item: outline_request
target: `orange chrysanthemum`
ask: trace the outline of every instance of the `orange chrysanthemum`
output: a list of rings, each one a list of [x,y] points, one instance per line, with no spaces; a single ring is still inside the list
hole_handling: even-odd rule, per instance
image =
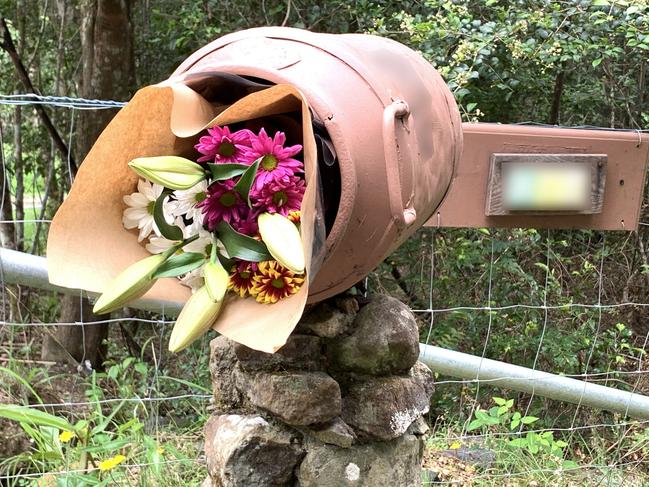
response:
[[[238,294],[242,299],[250,295],[254,296],[256,293],[253,288],[255,284],[253,280],[256,264],[248,262],[242,262],[238,265],[234,266],[230,274],[230,279],[228,284],[228,288]]]
[[[300,224],[301,212],[299,211],[300,210],[290,211],[287,217],[290,221],[297,225]]]
[[[288,296],[296,293],[300,288],[304,281],[304,274],[297,275],[285,268],[275,261],[265,261],[258,264],[258,268],[253,277],[253,290],[255,298],[259,302],[267,304],[274,303]]]

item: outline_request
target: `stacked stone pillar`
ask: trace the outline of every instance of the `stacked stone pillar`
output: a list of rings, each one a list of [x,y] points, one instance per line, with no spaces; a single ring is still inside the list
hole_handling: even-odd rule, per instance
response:
[[[432,372],[416,359],[419,353],[417,325],[411,312],[403,303],[382,295],[360,309],[354,297],[340,297],[318,305],[304,317],[284,347],[273,355],[255,351],[220,336],[212,341],[210,366],[213,380],[215,412],[206,423],[205,446],[209,476],[204,487],[293,486],[311,487],[330,486],[419,486],[426,423],[422,417],[428,410],[433,384]]]

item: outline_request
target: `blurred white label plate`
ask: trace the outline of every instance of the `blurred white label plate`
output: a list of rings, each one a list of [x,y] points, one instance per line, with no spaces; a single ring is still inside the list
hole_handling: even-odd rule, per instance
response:
[[[510,211],[580,211],[589,208],[591,204],[591,195],[592,177],[590,164],[570,163],[544,163],[540,164],[529,162],[503,162],[502,167],[503,208]]]

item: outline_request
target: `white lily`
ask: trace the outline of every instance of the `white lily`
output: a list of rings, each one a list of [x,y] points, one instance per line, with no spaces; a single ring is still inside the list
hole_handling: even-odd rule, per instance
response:
[[[156,281],[151,277],[158,268],[169,257],[169,253],[149,256],[129,266],[110,282],[106,289],[96,302],[93,308],[93,313],[98,314],[104,314],[120,308],[124,306],[130,301],[144,295],[153,285]]]
[[[277,262],[291,271],[297,274],[302,274],[305,270],[305,256],[299,231],[295,224],[285,217],[279,214],[262,213],[258,218],[258,222],[259,232],[270,253]]]
[[[151,181],[173,190],[187,190],[206,178],[205,170],[198,164],[188,159],[176,156],[161,156],[159,157],[149,157],[133,159],[128,165],[139,175]]]
[[[169,348],[170,352],[178,352],[190,345],[195,340],[207,332],[217,318],[224,300],[214,301],[210,296],[205,285],[199,289],[188,299],[176,321],[170,337]]]

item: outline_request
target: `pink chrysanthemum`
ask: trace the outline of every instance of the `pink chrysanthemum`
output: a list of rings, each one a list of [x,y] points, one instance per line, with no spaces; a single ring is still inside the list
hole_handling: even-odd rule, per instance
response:
[[[241,196],[234,190],[235,182],[231,179],[211,184],[207,190],[207,197],[195,206],[201,208],[204,216],[204,223],[211,232],[222,221],[226,221],[235,226],[240,221],[243,213],[248,209],[246,202],[242,200]]]
[[[305,190],[305,181],[296,176],[289,176],[269,181],[257,192],[253,196],[253,206],[261,208],[270,213],[278,213],[287,217],[289,213],[300,209]]]
[[[250,160],[246,155],[250,147],[250,139],[255,135],[249,130],[245,129],[236,131],[232,134],[227,126],[223,127],[217,126],[207,129],[208,135],[200,137],[199,142],[195,147],[203,156],[198,159],[197,162],[232,163],[250,163],[255,160]]]
[[[247,151],[247,155],[251,162],[261,158],[258,171],[254,185],[255,191],[260,191],[263,186],[269,181],[285,177],[292,176],[296,173],[303,170],[303,163],[293,158],[297,154],[302,150],[302,146],[298,144],[293,146],[285,147],[286,137],[283,132],[276,132],[273,138],[269,137],[266,133],[265,129],[261,128],[258,136],[252,136],[250,140],[251,148]]]
[[[250,210],[246,207],[244,211],[241,212],[241,218],[238,220],[232,222],[233,228],[238,232],[252,237],[256,237],[259,233],[257,220],[260,212],[256,209]]]

